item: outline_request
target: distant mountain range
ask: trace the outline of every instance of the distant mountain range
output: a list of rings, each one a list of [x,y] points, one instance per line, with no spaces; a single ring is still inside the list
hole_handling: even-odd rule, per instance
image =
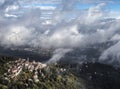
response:
[[[54,52],[55,48],[48,49],[44,49],[39,47],[40,48],[32,48],[28,46],[14,47],[10,47],[6,48],[2,46],[0,46],[0,54],[3,55],[8,56],[12,56],[16,57],[25,58],[29,57],[29,59],[34,60],[32,59],[40,61],[45,61],[49,60],[52,56],[53,52]],[[93,59],[97,60],[103,51],[110,47],[111,46],[117,42],[115,41],[108,41],[108,42],[93,44],[86,46],[82,48],[74,48],[74,50],[70,52],[67,53],[61,60],[63,59],[65,61],[71,60],[71,62],[73,58],[74,62],[76,61],[80,61],[85,60],[86,57],[87,61],[91,61]]]

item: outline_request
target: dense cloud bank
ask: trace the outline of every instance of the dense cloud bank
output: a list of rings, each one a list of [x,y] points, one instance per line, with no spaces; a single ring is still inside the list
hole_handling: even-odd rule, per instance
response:
[[[120,41],[120,20],[116,17],[120,17],[118,16],[112,17],[110,16],[114,15],[112,11],[107,8],[106,9],[107,3],[112,3],[112,0],[108,2],[106,2],[98,0],[96,4],[86,9],[79,9],[74,6],[81,1],[77,0],[61,0],[46,0],[46,2],[42,0],[31,1],[29,4],[29,0],[21,0],[23,1],[15,0],[1,0],[0,3],[0,45],[1,45],[5,47],[14,47],[27,45],[31,47],[53,48],[55,48],[56,49],[54,53],[53,57],[50,62],[55,60],[56,61],[60,59],[66,53],[70,51],[74,48],[79,48],[84,47],[88,45],[110,41],[118,41],[118,43],[109,48],[102,54],[101,55],[100,60],[105,60],[109,55],[116,56],[118,57],[115,59],[108,60],[109,62],[118,61],[120,64],[119,58],[120,54],[119,43],[120,45],[119,39]],[[53,5],[42,6],[37,4],[35,4],[39,2],[43,4],[44,3],[50,3]],[[82,3],[94,3],[95,1],[90,2],[89,0],[82,0]],[[60,5],[56,6],[55,5],[56,3]],[[31,3],[33,4],[31,7]]]

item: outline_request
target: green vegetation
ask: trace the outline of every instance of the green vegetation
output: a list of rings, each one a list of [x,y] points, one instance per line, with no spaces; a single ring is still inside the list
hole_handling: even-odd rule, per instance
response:
[[[9,65],[7,64],[9,61],[13,61],[17,59],[13,57],[10,57],[0,56],[0,77],[2,75],[6,72]]]
[[[69,64],[60,62],[57,64],[52,64],[45,67],[44,68],[31,71],[27,69],[25,68],[27,67],[23,67],[22,71],[20,71],[18,75],[13,78],[7,76],[10,75],[6,72],[8,72],[8,68],[12,67],[13,68],[17,63],[15,65],[15,61],[18,60],[17,58],[0,56],[0,89],[120,89],[120,68],[115,68],[112,66],[104,64],[98,63],[94,63],[86,62],[80,65],[81,64]],[[34,76],[37,75],[37,77]]]
[[[12,64],[12,61],[14,61],[17,59],[10,57],[5,57],[1,56],[0,59],[0,89],[83,89],[81,85],[77,83],[80,81],[78,79],[74,74],[69,71],[69,69],[66,69],[62,67],[57,64],[58,65],[53,64],[48,66],[48,67],[41,69],[37,70],[38,72],[38,77],[39,81],[38,82],[34,81],[33,77],[34,73],[34,72],[35,71],[31,72],[26,69],[23,69],[21,73],[17,76],[15,78],[7,79],[5,77],[4,73],[8,72],[7,71],[8,66],[11,66],[15,64]]]

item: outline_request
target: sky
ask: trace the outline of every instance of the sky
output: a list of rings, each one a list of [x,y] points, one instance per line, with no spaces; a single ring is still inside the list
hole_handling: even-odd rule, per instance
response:
[[[118,0],[0,0],[0,45],[4,47],[11,48],[11,47],[28,46],[34,48],[40,47],[49,49],[50,48],[54,48],[55,50],[52,60],[58,61],[63,55],[70,51],[71,51],[75,48],[82,48],[88,45],[99,43],[103,43],[109,41],[116,41],[118,42],[109,48],[104,50],[104,51],[99,59],[103,61],[106,60],[109,55],[117,56],[117,58],[120,58],[120,49],[118,49],[118,48],[120,44],[120,9],[120,1]],[[113,60],[116,61],[120,64],[120,60]],[[113,62],[110,59],[108,63]],[[59,59],[55,59],[57,56]]]
[[[110,10],[112,12],[119,13],[120,5],[119,6],[120,2],[119,0],[71,0],[73,1],[67,0],[45,0],[47,1],[41,0],[31,0],[33,1],[25,0],[20,0],[22,1],[16,0],[17,1],[13,0],[2,0],[0,1],[1,9],[5,9],[6,15],[6,17],[17,17],[17,16],[22,14],[25,13],[31,9],[35,9],[36,8],[40,9],[43,14],[41,17],[43,16],[43,19],[45,16],[45,19],[50,17],[54,11],[58,10],[62,10],[64,8],[65,10],[65,7],[71,9],[69,8],[77,10],[78,12],[86,10],[90,8],[91,7],[93,7],[100,3],[104,3],[105,4],[104,9],[106,10]],[[111,16],[115,17],[112,15],[111,15]],[[70,1],[70,5],[69,3]],[[7,6],[8,4],[8,8]],[[116,13],[115,15],[117,15]],[[64,6],[65,5],[67,6]]]

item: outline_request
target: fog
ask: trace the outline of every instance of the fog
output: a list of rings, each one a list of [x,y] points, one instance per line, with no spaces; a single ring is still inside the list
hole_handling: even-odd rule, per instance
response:
[[[119,23],[120,25],[119,13],[118,11],[114,11],[107,7],[107,4],[112,3],[116,3],[112,0],[108,1],[96,0],[91,1],[87,0],[45,0],[47,1],[41,0],[31,0],[33,1],[27,0],[1,0],[0,3],[0,45],[4,47],[16,47],[28,45],[30,47],[34,47],[34,48],[38,47],[45,48],[51,49],[49,48],[54,48],[55,50],[52,57],[49,62],[57,61],[68,52],[72,51],[75,48],[82,48],[89,45],[99,43],[103,43],[109,41],[117,41],[118,43],[112,46],[103,52],[98,60],[102,61],[106,60],[109,55],[116,57],[109,60],[108,59],[106,63],[111,63],[111,65],[114,61],[118,61],[120,64],[119,58],[120,48],[119,50],[120,32],[120,28]],[[76,6],[80,3],[85,4],[89,4],[93,3],[95,5],[92,5],[86,8],[82,8],[82,9],[78,6]]]

